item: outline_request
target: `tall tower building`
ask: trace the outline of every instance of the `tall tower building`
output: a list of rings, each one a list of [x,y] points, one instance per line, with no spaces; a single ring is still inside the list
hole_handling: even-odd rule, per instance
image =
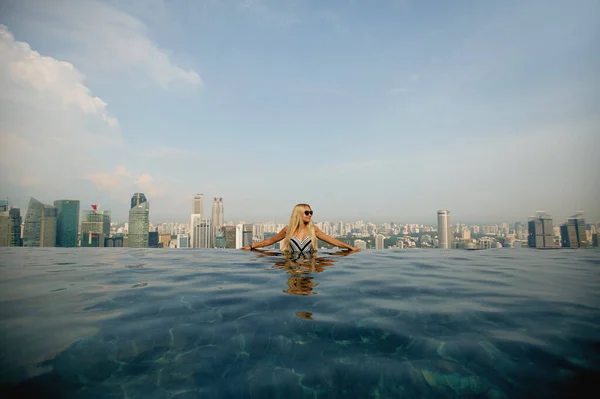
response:
[[[450,226],[450,218],[448,210],[439,210],[437,214],[438,224],[438,236],[439,248],[444,249],[452,248],[452,239],[453,233]]]
[[[212,208],[212,241],[214,246],[216,246],[216,238],[217,234],[222,232],[224,221],[224,214],[223,201],[222,197],[214,197]]]
[[[376,249],[384,249],[384,244],[385,236],[381,234],[377,234],[375,237]]]
[[[207,219],[200,218],[200,215],[192,215],[191,234],[191,248],[213,248],[212,234],[211,221]]]
[[[22,219],[20,215],[20,208],[12,208],[7,210],[0,212],[0,246],[21,246],[21,223]]]
[[[223,231],[222,233],[224,237],[225,244],[224,248],[233,249],[237,248],[236,247],[236,227],[234,226],[225,226],[223,227]]]
[[[583,216],[583,212],[579,212],[569,218],[568,218],[566,223],[562,225],[560,229],[561,235],[561,246],[568,248],[579,248],[587,246],[586,225]]]
[[[253,242],[253,224],[243,224],[242,231],[242,246],[248,246],[252,244]]]
[[[133,207],[141,204],[147,202],[147,200],[144,193],[136,193],[132,196],[131,200],[131,204],[130,208],[134,208]]]
[[[528,224],[528,246],[532,248],[554,248],[554,238],[552,217],[543,211],[538,211],[536,217],[530,217]]]
[[[190,213],[194,214],[201,215],[200,218],[204,218],[204,194],[195,194],[192,203],[192,212]]]
[[[29,247],[54,247],[56,244],[57,209],[51,205],[45,205],[33,198],[30,198],[29,206],[26,215],[23,236],[23,245]]]
[[[80,201],[76,200],[58,200],[53,202],[57,210],[57,221],[56,244],[57,247],[77,247],[78,243],[79,215]]]
[[[104,211],[100,210],[98,205],[91,205],[92,210],[87,210],[82,212],[81,233],[81,247],[105,247],[105,240],[110,236],[110,211]]]
[[[142,193],[141,195],[145,201],[140,203],[129,210],[128,246],[132,248],[147,248],[149,240],[149,205]],[[132,202],[133,204],[133,197]]]

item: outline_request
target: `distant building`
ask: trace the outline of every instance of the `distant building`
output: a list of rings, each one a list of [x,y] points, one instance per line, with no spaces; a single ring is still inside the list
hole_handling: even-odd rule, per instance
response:
[[[598,233],[594,233],[593,235],[592,233],[592,246],[597,248],[598,246],[599,248],[598,237]]]
[[[56,244],[56,221],[57,211],[55,207],[50,205],[45,205],[31,197],[25,219],[23,235],[23,246],[30,247],[54,247]]]
[[[159,246],[159,235],[158,231],[152,231],[148,233],[148,247],[151,248],[158,248]]]
[[[225,236],[223,231],[221,231],[217,233],[215,237],[215,248],[224,249],[226,244],[225,240]]]
[[[92,210],[85,210],[82,212],[81,231],[81,247],[104,247],[106,243],[106,239],[109,238],[110,232],[110,212],[101,210],[99,209],[98,205],[92,205]]]
[[[193,199],[192,206],[192,214],[199,214],[201,219],[202,218],[204,217],[204,194],[196,194]]]
[[[354,241],[354,246],[360,249],[361,250],[366,250],[367,246],[367,242],[361,239],[357,239],[355,240]]]
[[[236,225],[236,231],[235,248],[238,249],[242,248],[244,246],[243,243],[243,230],[244,224],[239,223],[241,224]]]
[[[440,249],[446,249],[453,248],[453,233],[450,224],[450,218],[448,210],[439,210],[437,214],[438,220],[438,245]]]
[[[21,246],[21,227],[22,219],[20,215],[20,208],[12,208],[7,210],[0,212],[0,246]]]
[[[375,244],[376,249],[384,249],[384,242],[385,238],[383,235],[379,234],[378,233],[375,237]]]
[[[177,248],[189,248],[189,236],[186,234],[177,234],[177,239],[176,237],[177,243]]]
[[[212,238],[212,234],[211,221],[207,219],[203,219],[199,218],[200,215],[192,215],[197,217],[192,218],[192,223],[190,227],[191,241],[190,248],[213,248]]]
[[[128,244],[130,248],[148,248],[149,226],[149,205],[147,201],[145,201],[133,207],[129,211],[129,215]],[[136,195],[142,195],[144,194],[136,193]],[[132,202],[135,197],[135,194]]]
[[[162,244],[162,248],[169,248],[171,243],[171,239],[172,237],[170,233],[164,233],[159,235],[159,243]]]
[[[248,246],[252,244],[253,242],[253,225],[251,224],[243,224],[242,231],[242,246]]]
[[[0,200],[0,212],[4,212],[9,210],[9,204],[7,200]]]
[[[212,208],[212,236],[211,238],[214,244],[217,234],[221,232],[224,224],[224,217],[223,198],[219,197],[214,197]],[[216,246],[216,244],[212,246]]]
[[[528,223],[528,246],[532,248],[554,248],[554,243],[553,222],[551,216],[541,210],[535,217],[531,217]]]
[[[490,237],[482,237],[479,241],[479,248],[484,249],[488,249],[497,247],[496,246],[496,240]]]
[[[567,219],[567,222],[560,226],[561,240],[561,246],[567,248],[577,248],[586,247],[587,245],[586,224],[581,212]]]
[[[225,245],[224,248],[229,249],[235,249],[236,247],[236,227],[234,226],[223,226],[223,230],[222,232],[224,236]]]
[[[80,208],[80,200],[58,200],[53,202],[57,210],[57,221],[56,244],[57,247],[78,247],[79,216]]]
[[[146,202],[147,202],[147,198],[146,198],[144,193],[136,193],[132,196],[131,200],[131,204],[130,209],[135,207]]]

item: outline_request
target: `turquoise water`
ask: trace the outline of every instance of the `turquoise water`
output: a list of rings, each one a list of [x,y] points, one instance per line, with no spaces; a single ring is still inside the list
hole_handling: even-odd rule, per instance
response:
[[[346,256],[320,252],[319,257],[294,261],[277,254],[225,250],[43,249],[10,248],[0,250],[0,393],[2,397],[55,398],[379,398],[413,397],[516,398],[575,396],[594,385],[600,375],[600,250],[560,250],[498,249],[483,251],[437,250],[367,251]]]

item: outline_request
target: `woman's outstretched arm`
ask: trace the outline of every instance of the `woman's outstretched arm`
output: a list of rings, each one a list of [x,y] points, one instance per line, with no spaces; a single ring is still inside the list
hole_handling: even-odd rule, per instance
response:
[[[257,243],[252,243],[251,246],[245,246],[240,249],[244,250],[249,250],[267,246],[271,245],[284,239],[286,235],[287,227],[287,226],[274,236],[270,238]]]
[[[317,238],[330,244],[338,247],[343,249],[347,249],[351,251],[360,251],[360,249],[356,247],[353,247],[347,244],[343,243],[343,242],[323,233],[320,229],[315,226],[314,226]]]

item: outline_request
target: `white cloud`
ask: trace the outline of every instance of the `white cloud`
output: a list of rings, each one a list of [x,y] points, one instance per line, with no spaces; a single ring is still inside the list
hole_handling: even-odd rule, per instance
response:
[[[30,103],[42,101],[46,103],[58,103],[64,108],[72,106],[87,114],[100,116],[109,126],[114,127],[118,125],[117,120],[108,114],[107,105],[101,98],[92,96],[91,90],[82,83],[85,76],[70,63],[57,60],[51,57],[42,56],[31,48],[27,43],[16,41],[5,25],[0,25],[0,89],[0,96],[12,100],[17,99]],[[25,91],[29,94],[33,93],[36,95],[22,95]]]
[[[81,177],[105,163],[106,151],[118,151],[124,144],[119,131],[117,119],[109,113],[106,102],[93,94],[84,82],[85,76],[73,64],[40,54],[27,43],[16,40],[6,26],[0,25],[0,167],[4,172],[0,178],[0,188],[12,198],[18,198],[20,202],[14,205],[23,206],[29,196],[34,196],[48,202],[66,196],[79,196],[89,188],[81,185]],[[103,180],[102,185],[110,186],[110,180]]]
[[[79,49],[76,56],[81,57],[81,62],[86,64],[87,69],[96,68],[107,70],[140,70],[145,72],[148,77],[161,87],[168,88],[183,86],[202,86],[202,80],[195,70],[175,65],[166,51],[160,48],[150,39],[148,29],[142,21],[103,2],[92,0],[80,0],[72,2],[66,2],[55,0],[48,0],[29,4],[22,2],[17,5],[32,29],[38,29],[40,33],[51,35],[67,43],[75,43]]]

